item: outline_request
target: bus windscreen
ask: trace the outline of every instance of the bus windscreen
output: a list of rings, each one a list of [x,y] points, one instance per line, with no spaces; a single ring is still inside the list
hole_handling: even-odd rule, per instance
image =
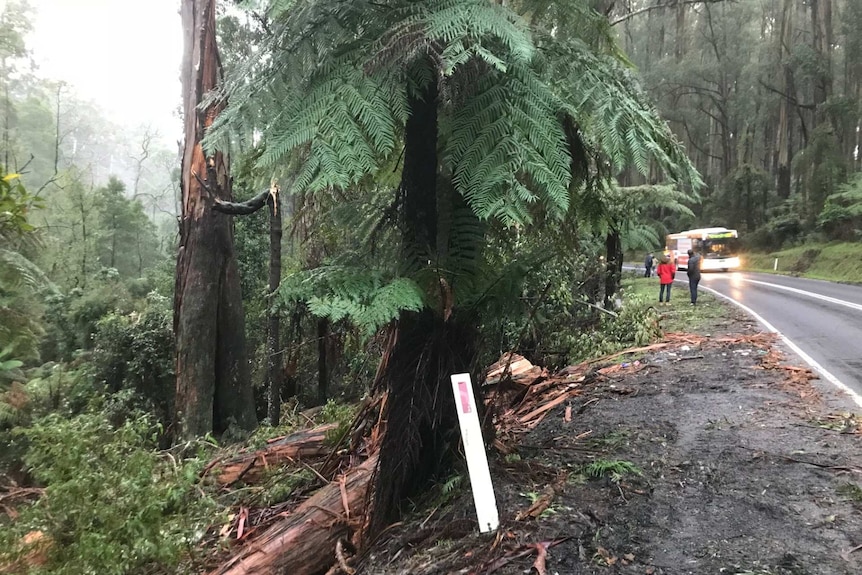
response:
[[[704,255],[705,258],[712,259],[716,259],[736,257],[739,252],[739,239],[730,237],[728,238],[714,238],[703,240],[701,243],[700,250]]]

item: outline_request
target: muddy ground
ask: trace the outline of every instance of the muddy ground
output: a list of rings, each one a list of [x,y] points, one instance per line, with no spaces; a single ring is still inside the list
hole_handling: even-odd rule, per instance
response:
[[[389,529],[358,565],[358,572],[377,575],[484,574],[663,574],[836,575],[862,574],[862,496],[862,417],[857,406],[825,382],[810,380],[805,370],[787,369],[795,356],[778,357],[781,350],[759,333],[759,326],[731,309],[701,329],[701,337],[679,338],[665,348],[613,360],[604,376],[593,372],[579,395],[555,407],[534,429],[519,435],[512,454],[491,453],[491,464],[502,525],[496,534],[478,535],[471,495],[465,488],[422,501],[413,515]],[[540,517],[522,517],[534,501],[550,503]]]

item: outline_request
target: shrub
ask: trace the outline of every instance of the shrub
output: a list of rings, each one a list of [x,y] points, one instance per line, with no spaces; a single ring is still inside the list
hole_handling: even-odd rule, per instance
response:
[[[105,413],[86,413],[68,420],[54,413],[21,432],[31,443],[25,460],[33,476],[46,487],[42,498],[22,512],[18,520],[0,535],[0,549],[21,551],[19,542],[25,533],[40,531],[47,542],[47,564],[36,572],[63,575],[82,574],[173,573],[203,535],[213,517],[214,503],[207,497],[198,497],[194,487],[203,464],[199,459],[179,463],[153,449],[158,429],[150,416],[138,416],[114,428]],[[0,552],[0,565],[15,559],[14,552]]]
[[[174,378],[174,354],[171,310],[166,298],[152,292],[147,298],[147,305],[142,313],[110,313],[97,323],[94,339],[95,345],[91,360],[95,380],[103,384],[111,391],[132,390],[146,400],[148,409],[153,409],[160,419],[164,421],[171,415]]]
[[[605,355],[628,347],[645,345],[661,336],[661,331],[658,321],[658,315],[650,300],[642,296],[633,296],[626,299],[624,306],[616,317],[608,314],[603,314],[598,326],[594,330],[583,332],[575,338],[570,355],[576,360]]]

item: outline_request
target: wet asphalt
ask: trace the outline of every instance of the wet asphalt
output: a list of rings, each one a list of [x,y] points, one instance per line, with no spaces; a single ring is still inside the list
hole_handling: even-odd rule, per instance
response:
[[[745,272],[703,273],[700,286],[710,288],[746,306],[763,318],[839,380],[858,394],[862,394],[862,286],[767,274]],[[677,278],[686,278],[684,271],[677,274]],[[687,287],[679,286],[687,293]]]

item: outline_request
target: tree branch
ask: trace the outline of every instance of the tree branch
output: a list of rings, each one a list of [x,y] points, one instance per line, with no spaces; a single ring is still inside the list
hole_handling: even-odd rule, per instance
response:
[[[791,104],[798,108],[802,108],[812,110],[816,108],[815,104],[810,104],[800,103],[795,96],[789,95],[774,87],[768,84],[762,80],[757,80],[761,85],[768,90],[773,92],[781,96],[787,100]]]
[[[610,26],[614,26],[626,21],[635,16],[652,11],[657,9],[672,8],[676,7],[680,4],[689,5],[715,3],[721,2],[726,0],[669,0],[668,2],[640,8],[627,13],[610,22]]]
[[[253,198],[244,202],[226,202],[216,198],[213,207],[215,211],[231,215],[246,215],[251,214],[257,211],[267,204],[267,201],[271,194],[268,188]]]

